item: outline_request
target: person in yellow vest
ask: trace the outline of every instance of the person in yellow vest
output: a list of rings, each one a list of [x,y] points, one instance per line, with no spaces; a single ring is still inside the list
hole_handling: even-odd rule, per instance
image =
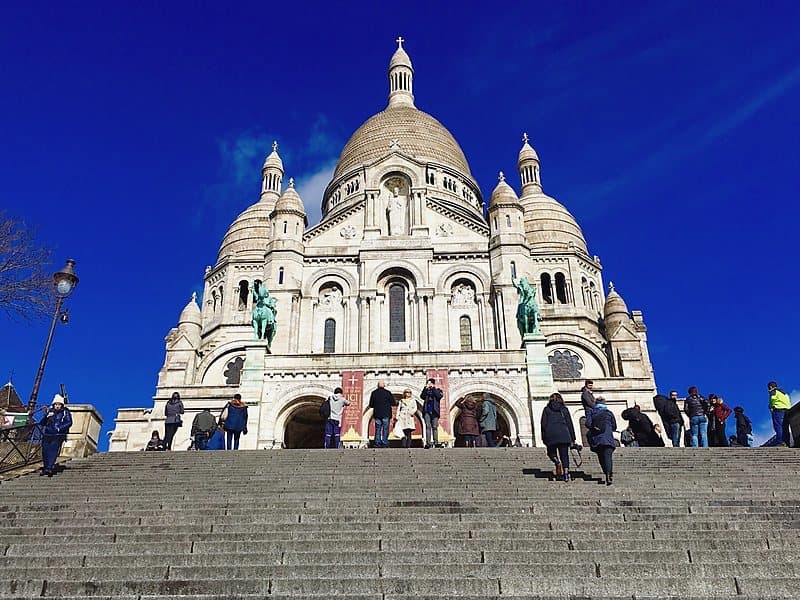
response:
[[[787,446],[792,446],[788,420],[785,419],[786,414],[791,407],[791,400],[788,394],[779,388],[775,381],[768,382],[769,398],[769,407],[772,415],[773,427],[778,440]]]

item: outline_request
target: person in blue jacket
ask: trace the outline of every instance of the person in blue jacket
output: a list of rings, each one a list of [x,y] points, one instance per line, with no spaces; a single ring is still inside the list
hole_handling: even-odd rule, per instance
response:
[[[600,465],[605,477],[607,487],[613,484],[613,465],[612,458],[616,445],[613,433],[617,428],[616,420],[612,412],[608,410],[603,398],[598,397],[594,407],[586,419],[585,423],[588,430],[588,440],[591,450],[597,454]]]
[[[224,407],[221,418],[226,435],[226,450],[238,449],[239,445],[239,439],[241,434],[247,435],[247,425],[248,417],[247,406],[242,400],[241,395],[237,393],[233,396],[233,400]]]
[[[55,465],[62,446],[72,425],[72,419],[70,411],[65,406],[65,400],[61,395],[55,394],[51,407],[39,423],[44,426],[42,442],[42,450],[43,466],[40,474],[52,477],[55,473]]]
[[[220,422],[217,427],[211,435],[206,443],[204,450],[225,450],[225,436],[222,429],[222,423]]]

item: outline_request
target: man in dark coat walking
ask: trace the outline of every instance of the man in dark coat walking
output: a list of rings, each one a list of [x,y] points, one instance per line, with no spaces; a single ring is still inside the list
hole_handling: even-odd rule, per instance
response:
[[[585,416],[588,417],[591,413],[595,406],[595,399],[593,393],[593,380],[586,380],[584,386],[581,390],[581,401],[585,412]]]
[[[621,417],[629,422],[629,425],[637,440],[640,446],[657,446],[664,445],[659,443],[660,439],[654,428],[652,421],[646,414],[642,413],[639,405],[635,405],[622,412]]]
[[[653,397],[654,405],[661,419],[665,431],[672,442],[673,447],[679,447],[683,422],[680,410],[677,404],[677,391],[670,391],[670,398],[660,394]]]
[[[548,458],[554,463],[556,471],[556,477],[566,481],[570,481],[569,468],[569,447],[575,443],[576,438],[571,416],[560,393],[553,393],[550,398],[542,413],[541,424],[542,439],[547,449]]]
[[[389,425],[392,417],[392,406],[397,405],[397,402],[391,393],[385,389],[385,381],[382,380],[378,382],[378,387],[370,394],[369,406],[373,411],[373,418],[375,422],[375,427],[374,448],[388,448]]]

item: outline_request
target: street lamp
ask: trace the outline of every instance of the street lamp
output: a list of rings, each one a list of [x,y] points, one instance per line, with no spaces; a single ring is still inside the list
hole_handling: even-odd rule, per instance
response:
[[[62,311],[62,305],[64,300],[71,295],[80,280],[74,272],[75,259],[68,259],[64,268],[54,274],[53,279],[54,291],[57,298],[55,311],[41,360],[28,404],[28,420],[32,420],[36,405],[39,390],[55,329],[56,324],[59,319],[65,324],[68,320],[68,315],[66,311]]]

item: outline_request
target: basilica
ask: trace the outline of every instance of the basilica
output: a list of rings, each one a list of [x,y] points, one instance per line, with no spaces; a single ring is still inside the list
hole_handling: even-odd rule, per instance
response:
[[[585,379],[593,379],[596,396],[601,394],[618,417],[622,410],[637,403],[651,414],[655,384],[642,312],[629,310],[613,284],[604,287],[600,259],[590,253],[579,224],[565,206],[544,192],[540,158],[524,134],[515,173],[502,174],[486,200],[458,143],[438,119],[415,107],[414,68],[401,38],[388,66],[388,105],[365,121],[345,144],[323,198],[301,198],[274,144],[261,169],[261,197],[234,219],[222,241],[215,264],[204,269],[202,297],[192,297],[166,337],[166,355],[151,407],[119,409],[109,450],[142,450],[154,429],[163,430],[165,402],[178,391],[186,407],[185,425],[197,411],[208,408],[217,414],[234,393],[241,393],[249,408],[248,435],[242,438],[242,449],[321,447],[323,422],[318,405],[340,385],[351,402],[342,421],[343,444],[354,447],[365,445],[372,429],[368,397],[381,379],[395,396],[410,388],[416,398],[429,377],[445,392],[439,429],[440,440],[457,445],[458,400],[490,394],[496,399],[500,432],[525,445],[540,445],[539,418],[550,393],[560,391],[573,414],[576,432],[582,423],[580,391]],[[518,283],[523,277],[536,287],[541,333],[522,335],[517,325]],[[275,307],[274,339],[259,339],[253,328],[254,290],[267,288]],[[321,222],[309,226],[305,205],[321,201]],[[175,439],[175,448],[189,447],[189,426],[182,427]],[[424,438],[424,424],[419,414],[415,439]]]

